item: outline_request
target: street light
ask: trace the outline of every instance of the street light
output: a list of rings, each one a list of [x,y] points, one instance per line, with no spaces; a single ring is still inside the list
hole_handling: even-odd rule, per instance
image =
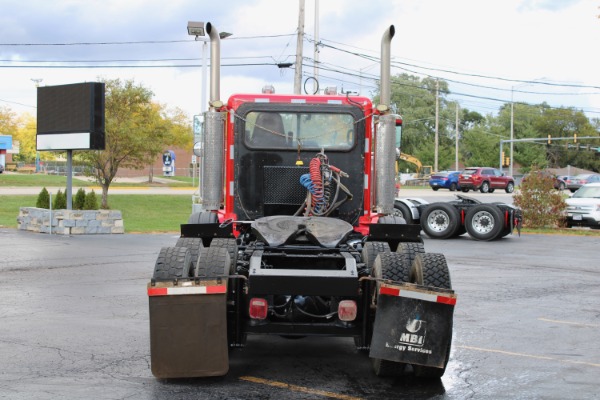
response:
[[[210,38],[205,37],[207,33],[207,27],[209,36],[213,31],[213,27],[208,23],[206,27],[204,22],[192,21],[188,21],[187,27],[188,35],[194,36],[196,41],[203,41],[202,54],[202,80],[201,103],[202,127],[199,135],[194,132],[194,153],[196,157],[204,157],[203,147],[202,143],[204,139],[202,136],[204,128],[204,119],[208,103],[206,99],[207,87],[207,46],[210,41]],[[218,32],[219,40],[230,37],[233,33],[225,32]],[[198,162],[198,172],[200,177],[202,162]],[[217,50],[216,54],[217,60],[220,57],[217,45]],[[213,78],[213,83],[218,84],[218,79]],[[201,198],[199,187],[198,197]],[[217,67],[219,64],[217,61],[216,63]],[[211,51],[215,50],[214,46]],[[214,33],[218,31],[214,30]]]
[[[203,41],[202,56],[202,82],[201,113],[203,114],[206,110],[207,100],[206,102],[207,72],[207,47],[209,39],[205,37],[206,33],[205,24],[204,22],[188,21],[187,27],[188,35],[194,36],[196,41]],[[224,39],[232,36],[232,33],[226,32],[219,32],[219,38]]]

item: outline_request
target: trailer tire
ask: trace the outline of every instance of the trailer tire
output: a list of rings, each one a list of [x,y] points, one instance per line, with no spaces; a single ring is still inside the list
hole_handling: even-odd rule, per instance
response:
[[[210,247],[217,247],[224,248],[228,252],[230,259],[230,263],[229,274],[232,275],[236,274],[237,270],[237,262],[238,248],[237,244],[236,239],[230,238],[216,238],[212,240]]]
[[[402,203],[403,202],[395,201],[394,204],[394,215],[397,216],[401,217],[407,222],[405,223],[413,224],[416,222],[413,218],[411,211],[407,205]]]
[[[502,215],[499,208],[497,206],[490,204],[479,204],[467,210],[465,221],[466,228],[470,236],[477,240],[491,241],[499,238],[503,230],[503,222]]]
[[[205,224],[218,223],[218,219],[217,214],[213,213],[209,211],[201,211],[203,212],[199,212],[191,214],[188,220],[189,225],[190,224]]]
[[[421,227],[430,238],[445,239],[453,237],[460,227],[460,216],[458,210],[453,205],[439,202],[441,203],[433,203],[426,208],[421,217]]]
[[[194,266],[196,265],[200,252],[203,247],[203,243],[201,238],[189,238],[180,238],[177,240],[176,247],[186,247],[190,250],[192,262]]]
[[[410,282],[410,278],[411,268],[408,262],[408,257],[403,253],[380,253],[375,260],[372,276],[377,279],[386,279],[406,283]],[[373,368],[376,376],[395,377],[402,375],[406,369],[407,364],[403,363],[375,358],[371,358]]]
[[[417,254],[425,253],[424,244],[417,242],[402,242],[398,244],[398,246],[395,252],[404,254],[407,259],[408,264],[409,268],[412,264]]]
[[[162,247],[156,261],[153,276],[154,279],[159,279],[164,280],[190,277],[193,270],[192,256],[190,250],[186,247]]]
[[[229,272],[231,265],[229,254],[225,248],[219,247],[211,247],[203,248],[197,261],[195,272],[195,277],[216,277],[229,275]]]
[[[434,253],[418,254],[411,268],[411,282],[425,286],[447,289],[452,289],[450,275],[447,263],[443,254]],[[446,357],[442,368],[413,365],[413,370],[416,377],[427,378],[440,378],[444,375],[449,359],[451,349],[452,333],[452,322],[450,328],[450,336],[446,351]]]

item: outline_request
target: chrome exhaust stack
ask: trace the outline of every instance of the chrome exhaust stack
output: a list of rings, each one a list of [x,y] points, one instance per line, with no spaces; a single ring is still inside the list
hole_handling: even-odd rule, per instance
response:
[[[392,214],[394,209],[395,187],[395,173],[396,151],[395,143],[396,121],[396,116],[390,112],[391,94],[391,41],[395,33],[395,29],[392,24],[384,33],[381,43],[380,100],[380,104],[376,107],[380,114],[377,124],[374,153],[375,161],[374,187],[375,189],[375,210],[378,214],[385,215]]]
[[[206,31],[210,38],[210,91],[209,110],[204,115],[204,124],[205,130],[203,140],[203,149],[201,185],[201,209],[208,211],[219,211],[224,198],[224,150],[226,113],[219,111],[223,105],[220,99],[220,38],[218,30],[210,23],[206,23]]]

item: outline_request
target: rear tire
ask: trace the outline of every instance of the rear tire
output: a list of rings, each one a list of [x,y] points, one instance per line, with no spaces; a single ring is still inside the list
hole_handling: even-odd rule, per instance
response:
[[[457,184],[455,183],[451,183],[449,189],[449,190],[453,192],[457,190]]]
[[[452,205],[444,203],[433,203],[426,208],[421,217],[421,224],[422,228],[428,236],[432,238],[445,239],[452,237],[457,232],[460,225],[460,216],[458,210]]]
[[[425,251],[423,243],[413,242],[402,242],[398,244],[398,246],[395,252],[403,254],[407,258],[407,262],[409,267],[411,266],[417,254],[425,253]]]
[[[402,217],[397,215],[387,215],[379,218],[377,223],[380,224],[407,224],[406,220]]]
[[[399,282],[410,282],[410,273],[411,269],[406,256],[400,253],[381,253],[375,260],[372,276],[377,279],[387,279]],[[375,358],[371,358],[373,368],[376,376],[381,376],[394,377],[402,375],[406,368],[406,364],[392,361]],[[380,287],[378,282],[377,287]]]
[[[217,247],[224,248],[228,252],[230,259],[230,267],[228,271],[230,275],[235,275],[237,272],[237,260],[238,248],[237,244],[236,239],[230,238],[216,238],[212,240],[210,247]]]
[[[506,193],[512,193],[514,190],[514,184],[513,182],[509,182],[506,187],[505,189]]]
[[[191,214],[188,220],[189,225],[190,224],[205,224],[216,223],[218,222],[218,218],[216,214],[208,211],[201,211],[203,212],[199,212]]]
[[[203,248],[199,257],[197,264],[196,263],[195,277],[216,277],[229,275],[229,271],[231,264],[229,254],[225,248],[219,247],[212,247]]]
[[[467,230],[470,236],[477,240],[491,241],[496,239],[501,235],[503,228],[503,221],[500,209],[494,205],[488,204],[478,204],[467,211],[465,222]]]
[[[452,289],[450,275],[446,260],[443,254],[429,253],[425,254],[420,254],[416,257],[411,269],[411,282],[424,286],[448,289]],[[449,359],[451,349],[452,331],[452,326],[450,329],[450,337],[448,343],[446,357],[442,368],[413,365],[414,373],[416,377],[429,378],[440,378],[444,375]]]
[[[366,242],[362,250],[362,260],[369,274],[371,274],[375,261],[376,257],[381,253],[387,253],[391,252],[388,242],[380,242],[374,241],[372,242]]]
[[[488,182],[486,181],[484,181],[481,186],[480,188],[480,192],[483,193],[488,193],[490,188],[490,186]]]
[[[186,247],[162,247],[156,261],[153,276],[154,279],[167,280],[171,279],[186,278],[190,277],[193,270],[192,256],[190,250]]]
[[[203,247],[203,243],[201,238],[179,238],[176,243],[176,247],[187,247],[190,251],[193,265],[195,266],[197,262],[200,252]]]

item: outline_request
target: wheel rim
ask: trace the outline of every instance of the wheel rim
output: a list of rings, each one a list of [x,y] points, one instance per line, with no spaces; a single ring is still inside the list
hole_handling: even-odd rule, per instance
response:
[[[450,219],[447,213],[441,210],[435,210],[429,214],[427,219],[427,223],[429,227],[432,231],[438,232],[442,232],[448,229],[450,223]]]
[[[403,212],[400,210],[396,208],[394,208],[392,215],[401,217],[408,221],[407,215],[406,217]]]
[[[492,231],[494,227],[495,223],[493,216],[489,212],[485,211],[480,211],[475,213],[472,219],[472,228],[477,232],[481,234],[486,234]]]

